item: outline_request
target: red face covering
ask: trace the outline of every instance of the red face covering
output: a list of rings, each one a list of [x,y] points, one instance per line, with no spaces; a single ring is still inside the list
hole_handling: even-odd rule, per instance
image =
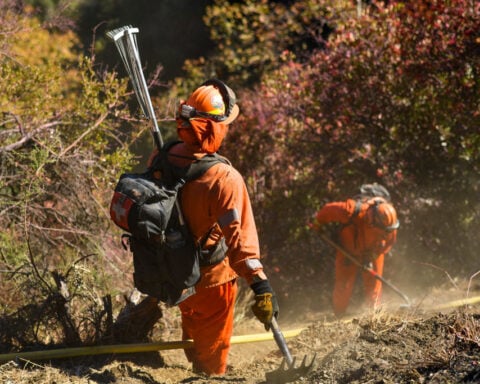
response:
[[[177,131],[179,138],[192,148],[194,152],[213,153],[219,149],[228,130],[228,125],[222,124],[206,118],[200,118],[190,119],[188,122],[181,118],[177,118]]]

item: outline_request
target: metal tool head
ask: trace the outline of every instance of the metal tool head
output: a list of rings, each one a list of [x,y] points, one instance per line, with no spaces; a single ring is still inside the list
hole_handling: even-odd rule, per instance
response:
[[[273,384],[279,384],[288,383],[296,380],[306,375],[310,372],[313,367],[314,362],[316,358],[316,352],[310,363],[307,365],[307,355],[305,355],[300,366],[299,367],[295,367],[296,358],[294,358],[292,363],[289,367],[284,357],[280,366],[277,370],[266,373],[266,382]]]

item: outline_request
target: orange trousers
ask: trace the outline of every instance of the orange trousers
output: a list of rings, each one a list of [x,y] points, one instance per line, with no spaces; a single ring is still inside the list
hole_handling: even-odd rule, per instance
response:
[[[340,252],[337,251],[335,265],[335,283],[333,293],[333,307],[335,315],[340,316],[344,314],[349,304],[359,267],[354,264]],[[375,308],[380,304],[382,289],[382,282],[364,270],[362,276],[365,300],[370,307]],[[383,275],[384,261],[383,253],[372,262],[374,270],[381,276]]]
[[[184,350],[186,357],[192,363],[193,372],[202,372],[210,375],[215,374],[224,374],[226,370],[228,354],[230,349],[230,340],[233,330],[234,308],[237,289],[237,281],[233,280],[218,286],[209,288],[199,287],[196,293],[179,304],[182,320],[182,340],[193,339],[194,344],[193,348]]]

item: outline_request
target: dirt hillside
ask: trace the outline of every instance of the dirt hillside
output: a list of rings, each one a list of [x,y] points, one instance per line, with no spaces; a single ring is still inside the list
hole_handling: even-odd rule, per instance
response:
[[[413,299],[411,307],[406,308],[396,301],[387,302],[384,308],[376,313],[358,312],[341,319],[334,319],[330,312],[289,315],[279,321],[282,330],[302,329],[298,335],[287,340],[290,351],[297,358],[296,367],[300,367],[303,356],[307,356],[307,365],[316,354],[313,366],[307,374],[299,377],[280,376],[289,379],[294,383],[325,383],[334,384],[377,383],[480,383],[480,312],[476,304],[479,292],[468,292],[468,305],[459,305],[467,303],[465,292],[445,290],[434,290],[420,299]],[[278,369],[282,359],[281,354],[273,341],[232,345],[229,361],[230,365],[227,375],[208,377],[196,375],[191,370],[181,350],[173,350],[139,354],[67,359],[47,363],[41,362],[10,362],[0,366],[0,382],[13,384],[34,383],[133,383],[164,384],[171,383],[258,383],[275,382],[275,376],[265,375]],[[235,335],[266,332],[254,319],[247,318],[236,323]],[[172,331],[171,340],[180,339],[176,331]]]

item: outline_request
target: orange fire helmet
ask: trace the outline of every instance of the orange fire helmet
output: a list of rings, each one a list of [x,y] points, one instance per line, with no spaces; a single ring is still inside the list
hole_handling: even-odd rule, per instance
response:
[[[187,101],[181,104],[179,110],[179,116],[185,120],[189,120],[198,117],[208,118],[223,124],[229,124],[235,120],[239,113],[239,109],[236,103],[236,97],[233,91],[225,84],[219,80],[215,79],[211,79],[204,83],[191,94]]]
[[[392,231],[399,228],[399,222],[397,216],[397,212],[393,206],[382,199],[376,199],[369,209],[370,213],[369,215],[371,224],[377,227],[387,231]]]

